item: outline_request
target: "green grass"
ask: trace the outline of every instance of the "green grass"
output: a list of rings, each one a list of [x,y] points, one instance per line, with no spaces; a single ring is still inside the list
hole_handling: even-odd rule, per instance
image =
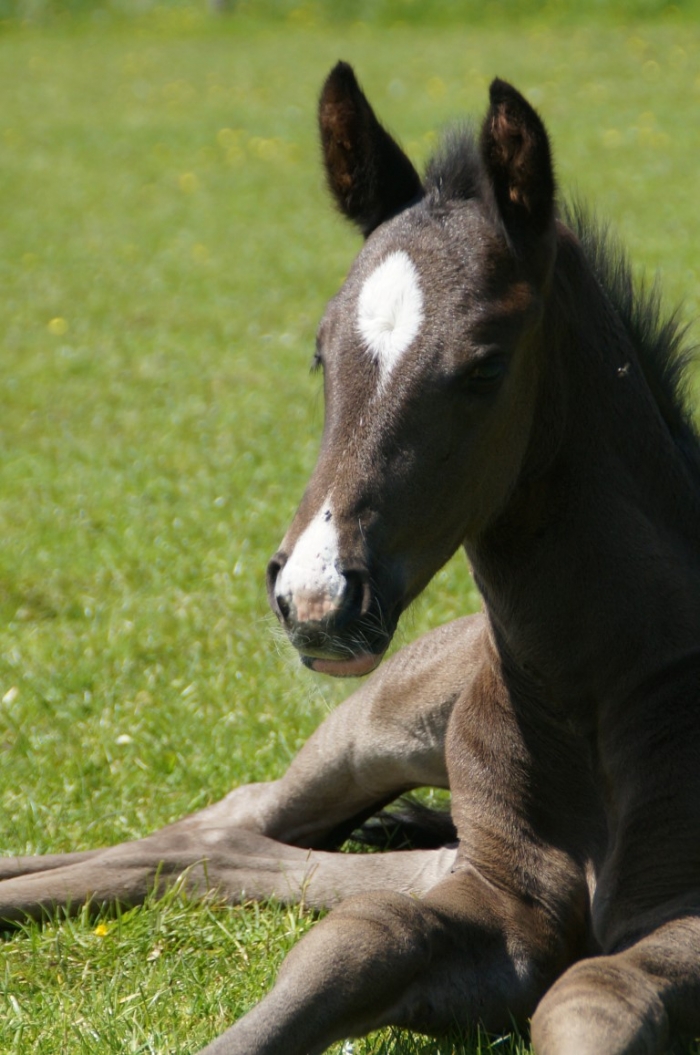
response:
[[[307,375],[316,323],[360,244],[328,207],[319,170],[314,121],[317,88],[339,56],[352,60],[378,109],[420,162],[447,119],[484,111],[487,81],[496,73],[512,79],[539,106],[552,132],[561,184],[577,186],[621,231],[638,266],[660,271],[671,300],[684,295],[689,318],[699,310],[697,160],[700,153],[700,28],[678,17],[615,28],[586,24],[560,29],[536,20],[514,33],[501,25],[375,28],[308,23],[208,19],[199,7],[159,8],[140,18],[5,24],[0,40],[0,190],[4,207],[0,259],[2,357],[0,457],[0,844],[6,852],[27,853],[89,847],[140,835],[223,795],[234,784],[278,775],[345,688],[307,674],[275,634],[262,579],[312,469],[322,418],[319,381]],[[174,896],[97,927],[86,919],[23,930],[0,949],[0,1052],[191,1052],[263,994],[284,952],[310,921],[296,910],[202,906]],[[458,557],[436,580],[406,622],[403,641],[477,603],[464,564]],[[485,1038],[441,1046],[386,1032],[353,1048],[357,1054],[488,1050]]]
[[[297,910],[276,906],[231,908],[190,902],[176,891],[137,910],[96,922],[84,916],[58,925],[31,926],[7,946],[0,983],[0,998],[4,999],[1,1040],[3,1052],[51,1054],[61,1052],[102,1055],[106,1052],[170,1054],[195,1051],[265,994],[284,956],[313,922]],[[516,1038],[490,1038],[479,1032],[441,1042],[388,1029],[364,1042],[332,1047],[336,1055],[364,1052],[379,1055],[446,1055],[453,1051],[469,1051],[470,1055],[524,1055],[528,1048]]]
[[[700,12],[700,0],[578,0],[577,4],[569,0],[341,0],[184,0],[0,0],[0,20],[33,24],[50,23],[69,19],[107,21],[139,20],[173,14],[190,20],[211,11],[231,16],[278,22],[284,20],[297,27],[368,25],[374,27],[479,25],[502,26],[505,20],[510,27],[535,21],[550,25],[568,26],[594,19],[598,24],[627,25],[632,20],[677,22],[697,17]]]

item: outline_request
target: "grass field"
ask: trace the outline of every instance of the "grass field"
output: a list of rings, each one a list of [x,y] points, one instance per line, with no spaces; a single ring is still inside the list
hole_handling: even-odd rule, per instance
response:
[[[316,95],[326,72],[339,56],[353,61],[377,108],[418,161],[425,159],[445,121],[484,110],[488,80],[498,72],[526,92],[549,123],[562,187],[574,187],[615,223],[640,268],[660,272],[670,301],[683,297],[689,319],[700,305],[697,159],[700,154],[700,25],[675,12],[654,23],[560,25],[524,21],[515,32],[494,21],[476,26],[317,24],[300,6],[283,24],[240,17],[220,21],[188,6],[128,19],[61,19],[0,25],[0,186],[3,208],[0,260],[2,357],[0,439],[0,845],[4,853],[30,853],[92,847],[135,837],[216,799],[236,784],[276,776],[346,688],[303,671],[275,632],[264,594],[264,570],[288,523],[313,464],[322,418],[319,380],[308,375],[316,323],[358,247],[358,238],[333,214],[323,191],[314,126]],[[98,924],[85,918],[21,931],[0,947],[0,1053],[194,1052],[264,993],[285,951],[311,921],[295,909],[200,906],[175,896]],[[478,604],[463,561],[453,560],[404,623],[403,641]],[[487,1051],[486,1039],[438,1045],[386,1032],[346,1049],[359,1054]],[[498,1043],[496,1051],[518,1051],[518,1040]]]

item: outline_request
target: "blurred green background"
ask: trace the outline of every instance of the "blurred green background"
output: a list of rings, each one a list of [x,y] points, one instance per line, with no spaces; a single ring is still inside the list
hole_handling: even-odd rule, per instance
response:
[[[697,163],[700,145],[700,4],[648,2],[471,3],[395,0],[337,3],[243,2],[222,10],[191,3],[0,0],[0,289],[0,448],[0,844],[5,853],[47,852],[101,845],[137,836],[220,797],[234,784],[277,776],[346,687],[304,672],[278,635],[264,597],[264,568],[286,528],[312,467],[322,420],[320,381],[308,375],[317,321],[359,247],[359,237],[334,214],[323,187],[315,129],[316,97],[327,70],[341,57],[352,62],[376,109],[421,165],[447,122],[483,113],[492,76],[511,79],[541,111],[552,136],[560,186],[577,191],[622,233],[638,272],[659,273],[669,305],[681,299],[692,330],[699,303]],[[195,905],[175,897],[114,919],[28,927],[0,947],[0,1052],[193,1052],[267,989],[281,956],[310,921],[299,911]],[[479,604],[463,560],[457,556],[403,621],[401,641]],[[353,1046],[354,1052],[485,1052],[486,1038],[459,1038],[438,1047],[390,1030]]]
[[[377,28],[393,28],[398,25],[427,26],[501,24],[505,21],[530,24],[536,21],[550,25],[595,20],[607,23],[628,24],[632,21],[693,19],[700,9],[699,0],[678,0],[677,4],[662,0],[565,0],[428,0],[212,0],[208,8],[234,15],[270,21],[278,26],[286,20],[293,24],[307,27],[325,25],[349,26],[361,23]],[[53,0],[2,0],[0,11],[4,19],[34,22],[80,17],[103,20],[107,18],[137,18],[154,14],[188,14],[195,19],[201,15],[203,4],[198,0]]]

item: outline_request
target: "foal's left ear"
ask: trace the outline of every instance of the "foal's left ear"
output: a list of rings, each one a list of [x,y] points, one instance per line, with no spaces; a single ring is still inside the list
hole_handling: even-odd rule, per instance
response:
[[[555,184],[548,136],[543,123],[536,112],[519,92],[506,82],[496,78],[490,86],[490,107],[482,127],[480,144],[482,156],[498,210],[508,233],[516,240],[536,238],[545,234],[553,224]]]
[[[357,81],[352,66],[340,61],[330,73],[323,87],[319,104],[319,123],[324,161],[329,188],[344,215],[358,225],[366,237],[385,220],[399,212],[421,194],[421,181],[409,159],[377,119]]]

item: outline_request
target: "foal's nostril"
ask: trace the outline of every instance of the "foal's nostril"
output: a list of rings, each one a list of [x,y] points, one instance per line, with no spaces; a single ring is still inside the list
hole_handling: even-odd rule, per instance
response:
[[[279,575],[286,561],[286,557],[282,554],[276,554],[270,561],[267,568],[266,580],[268,599],[273,612],[283,621],[287,621],[290,613],[289,605],[283,597],[278,595],[276,587]]]
[[[340,618],[343,623],[347,623],[365,614],[369,606],[369,584],[367,575],[363,571],[355,570],[347,570],[342,573],[346,583],[340,611]]]

